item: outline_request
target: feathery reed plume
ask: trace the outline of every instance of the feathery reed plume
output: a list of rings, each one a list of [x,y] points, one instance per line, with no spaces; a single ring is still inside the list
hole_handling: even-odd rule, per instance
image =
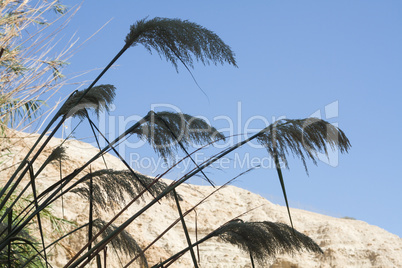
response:
[[[166,111],[155,113],[151,111],[151,116],[147,117],[147,120],[143,121],[140,128],[133,129],[132,133],[137,134],[140,138],[148,141],[154,149],[163,159],[167,160],[168,157],[173,157],[181,145],[177,141],[178,139],[185,148],[193,144],[201,145],[216,140],[225,139],[224,135],[222,134],[204,120],[187,114],[171,112]],[[175,136],[171,135],[173,131]]]
[[[347,152],[351,145],[343,131],[327,122],[317,118],[307,118],[305,119],[288,119],[278,120],[269,126],[257,137],[257,141],[265,147],[275,162],[276,168],[281,185],[290,221],[293,229],[293,225],[282,172],[280,165],[280,159],[288,169],[288,165],[286,155],[290,152],[301,159],[307,174],[308,174],[306,159],[311,159],[315,165],[318,159],[318,152],[323,153],[328,157],[328,145],[333,149],[338,148],[341,153]]]
[[[143,19],[138,21],[130,27],[130,31],[125,40],[127,46],[134,46],[141,43],[152,54],[151,47],[161,56],[165,57],[167,61],[170,61],[177,70],[178,66],[178,60],[186,66],[193,67],[193,57],[204,64],[214,63],[214,64],[226,62],[237,67],[234,54],[230,47],[223,42],[215,33],[195,23],[190,22],[186,20],[162,18],[157,17],[149,20]]]
[[[132,257],[137,256],[135,255],[140,255],[140,261],[141,267],[148,267],[147,260],[141,248],[136,241],[126,230],[122,232],[111,241],[113,248],[117,249],[123,253]],[[100,230],[106,225],[106,222],[100,219],[93,220],[93,227]],[[104,238],[114,231],[117,227],[112,224],[101,234],[101,237]]]
[[[108,169],[104,169],[86,175],[80,180],[85,182],[85,186],[74,189],[71,191],[85,198],[89,199],[89,180],[91,175],[93,179],[93,197],[94,207],[98,213],[100,208],[108,210],[113,210],[125,204],[126,197],[125,194],[128,194],[131,199],[135,198],[144,188],[142,185],[148,185],[152,183],[153,179],[140,173],[136,173],[141,182],[128,170],[123,170],[119,171]],[[147,189],[153,195],[158,195],[166,189],[167,184],[160,180]],[[170,192],[167,197],[174,199],[173,193]],[[140,197],[144,200],[144,196]]]
[[[235,219],[228,222],[190,246],[177,253],[166,260],[153,266],[152,268],[168,266],[179,258],[191,248],[196,246],[214,237],[218,237],[224,241],[237,246],[241,249],[247,251],[250,255],[252,263],[254,258],[264,266],[264,262],[269,258],[273,257],[279,253],[287,253],[291,254],[305,250],[318,253],[323,253],[320,247],[309,237],[301,233],[296,231],[288,225],[281,223],[275,223],[266,221],[262,222],[245,222],[240,219]]]
[[[79,91],[75,91],[67,100],[60,109],[58,113],[59,116],[63,115],[67,117],[71,116],[75,117],[77,116],[82,119],[86,117],[86,113],[85,109],[89,108],[93,108],[97,116],[99,116],[99,113],[105,110],[109,112],[109,107],[112,103],[114,99],[115,95],[115,87],[112,85],[106,84],[93,87],[90,91],[88,91],[78,104],[76,104],[83,94],[84,94],[85,90]]]
[[[234,220],[227,223],[211,233],[211,237],[216,236],[224,241],[237,246],[241,249],[249,252],[251,256],[261,263],[263,263],[268,257],[272,257],[280,253],[291,253],[300,252],[303,250],[314,252],[323,253],[320,247],[309,237],[297,231],[295,231],[289,226],[285,224],[265,221],[263,222],[244,222],[240,220]]]
[[[306,159],[312,160],[314,164],[317,164],[318,156],[318,152],[323,153],[328,156],[328,145],[333,149],[338,148],[342,154],[343,153],[347,152],[351,146],[349,141],[344,132],[337,127],[323,120],[316,118],[308,118],[304,119],[296,119],[298,120],[285,119],[277,121],[267,128],[265,132],[257,138],[258,142],[262,144],[267,150],[271,156],[275,157],[275,154],[288,168],[286,154],[291,153],[301,159],[307,173],[308,171],[306,163]]]

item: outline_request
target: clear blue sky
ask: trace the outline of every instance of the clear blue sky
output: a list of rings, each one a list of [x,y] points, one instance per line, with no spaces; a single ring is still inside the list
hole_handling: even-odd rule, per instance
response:
[[[352,147],[349,154],[339,156],[337,166],[321,162],[316,166],[309,162],[309,177],[304,171],[303,165],[297,160],[290,162],[290,168],[284,175],[291,207],[306,209],[337,217],[348,216],[379,226],[402,237],[402,179],[401,175],[402,127],[401,97],[402,75],[402,3],[397,1],[190,1],[104,1],[86,0],[66,30],[65,35],[75,32],[82,42],[112,18],[108,25],[75,54],[66,70],[67,75],[105,66],[122,47],[130,25],[146,16],[188,19],[216,32],[235,51],[239,68],[228,66],[205,66],[196,63],[193,73],[208,98],[199,90],[186,70],[181,65],[178,75],[171,64],[155,54],[151,55],[141,46],[133,47],[117,62],[117,66],[99,82],[117,86],[116,109],[110,114],[117,122],[119,116],[126,121],[146,114],[153,104],[165,103],[178,107],[185,113],[205,116],[219,129],[228,128],[228,121],[214,117],[225,116],[233,120],[236,132],[243,131],[249,118],[266,118],[271,124],[274,117],[305,118],[321,111],[322,118],[339,125],[351,141]],[[263,196],[276,203],[284,204],[275,169],[266,168],[257,170],[238,179],[234,184]],[[242,170],[210,170],[210,177],[219,184],[236,175]],[[128,159],[134,152],[144,157],[158,158],[146,146],[136,149],[126,149],[124,153]],[[262,158],[267,154],[262,150],[249,147],[241,150],[239,154]],[[91,135],[84,125],[76,131],[76,138]],[[255,119],[248,128],[261,128],[265,126],[262,120]],[[57,97],[67,96],[75,87],[65,87]],[[92,72],[80,79],[93,79],[98,72]],[[241,114],[237,107],[241,101]],[[68,5],[74,1],[63,1]]]

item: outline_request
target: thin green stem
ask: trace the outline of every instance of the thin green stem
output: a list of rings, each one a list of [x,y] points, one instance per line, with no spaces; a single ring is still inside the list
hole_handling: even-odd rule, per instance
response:
[[[92,237],[93,219],[93,182],[92,175],[92,171],[90,168],[90,172],[89,191],[89,220],[88,237],[88,241],[89,245],[88,246],[88,250],[90,250],[92,245],[90,241],[91,241]]]
[[[36,191],[36,187],[34,179],[34,173],[32,163],[28,163],[29,167],[29,172],[31,179],[31,183],[32,189],[35,205],[36,209],[38,206]],[[41,221],[40,214],[39,212],[37,215],[38,224],[41,238],[42,246],[44,250],[44,256],[46,264],[46,267],[48,267],[48,264],[47,257],[45,248],[44,235]]]

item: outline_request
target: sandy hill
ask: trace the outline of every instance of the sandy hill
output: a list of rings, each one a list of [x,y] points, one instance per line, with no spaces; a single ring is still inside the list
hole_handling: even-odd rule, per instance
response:
[[[322,248],[324,254],[301,253],[293,256],[281,255],[267,262],[264,267],[388,267],[402,267],[402,238],[362,221],[336,218],[293,208],[291,211],[295,227],[299,231],[311,237]],[[286,209],[248,191],[232,186],[228,186],[210,197],[207,201],[197,208],[198,237],[201,237],[231,219],[250,210],[255,209],[240,218],[247,221],[268,221],[289,223]],[[146,246],[169,226],[178,216],[174,201],[164,199],[161,203],[154,206],[130,225],[127,229],[142,247]],[[236,248],[213,238],[200,246],[200,267],[251,267],[249,256]],[[179,223],[145,253],[149,263],[153,264],[168,257],[186,247],[186,242]],[[2,181],[9,176],[16,164],[18,164],[38,136],[19,133],[19,139],[10,139],[10,151],[2,156],[4,160],[0,165]],[[63,211],[61,201],[54,204],[53,209],[55,214],[70,220],[85,223],[88,217],[88,202],[75,194],[67,194],[63,201]],[[66,145],[69,159],[62,163],[62,174],[66,175],[81,165],[99,150],[80,141],[68,141]],[[64,241],[50,252],[54,267],[62,267],[66,260],[86,242],[86,233],[82,232]],[[182,210],[189,209],[212,191],[213,187],[190,185],[186,184],[178,188],[178,193],[183,197]],[[57,163],[48,166],[38,180],[38,188],[42,190],[46,186],[59,180],[60,169]],[[108,267],[121,267],[119,257],[124,264],[128,260],[120,253],[118,259],[112,249],[108,249]],[[36,170],[55,147],[62,141],[54,138],[34,166]],[[124,165],[112,155],[104,155],[109,168],[124,170]],[[186,218],[187,225],[192,235],[191,239],[195,242],[195,213],[190,213]],[[191,256],[187,254],[170,267],[192,267]],[[133,214],[148,201],[136,202],[123,216],[122,220]],[[93,171],[104,168],[104,163],[100,158],[90,166]],[[102,212],[101,217],[108,220],[113,216],[113,212]],[[139,267],[137,263],[131,267]]]

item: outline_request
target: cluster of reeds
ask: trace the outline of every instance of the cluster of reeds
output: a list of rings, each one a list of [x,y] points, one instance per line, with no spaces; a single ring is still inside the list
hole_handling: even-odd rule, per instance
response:
[[[10,126],[15,129],[27,129],[33,122],[53,110],[49,109],[44,115],[39,113],[51,97],[67,82],[63,80],[62,70],[71,54],[71,49],[74,42],[66,44],[62,50],[56,48],[60,40],[58,34],[68,22],[76,8],[65,14],[66,9],[58,0],[46,1],[31,1],[5,0],[0,2],[0,132],[1,138],[7,134],[6,129]],[[46,14],[55,12],[61,14],[53,19],[47,19]]]
[[[175,66],[179,63],[191,68],[195,59],[204,63],[226,63],[237,66],[232,50],[214,33],[197,24],[179,19],[154,18],[141,20],[132,25],[122,48],[93,82],[85,90],[73,92],[51,120],[16,170],[0,191],[1,224],[0,235],[0,260],[10,267],[14,267],[15,253],[13,247],[16,243],[31,247],[36,252],[24,260],[20,267],[33,266],[34,260],[47,267],[51,266],[48,259],[47,250],[56,243],[67,237],[75,235],[78,230],[87,229],[87,243],[66,263],[64,267],[83,267],[95,260],[99,267],[106,266],[107,258],[102,261],[100,253],[110,247],[117,249],[131,257],[131,261],[123,267],[136,264],[142,267],[149,267],[144,253],[175,224],[181,223],[188,247],[152,267],[167,267],[174,263],[186,252],[190,252],[195,268],[199,265],[194,249],[201,243],[213,237],[220,237],[222,241],[235,245],[249,253],[251,262],[254,268],[254,260],[263,263],[267,258],[279,253],[306,250],[321,253],[321,248],[309,238],[283,223],[263,222],[244,222],[240,219],[231,220],[209,234],[195,242],[191,240],[186,224],[185,217],[201,203],[186,211],[182,211],[180,204],[181,197],[176,193],[177,188],[194,176],[201,174],[204,178],[212,183],[203,170],[226,155],[253,140],[260,142],[275,161],[278,175],[286,202],[290,214],[280,162],[286,162],[286,156],[291,153],[301,158],[304,164],[306,159],[317,161],[318,157],[317,153],[327,153],[328,147],[337,147],[343,152],[348,150],[350,146],[349,141],[341,130],[325,121],[317,119],[282,120],[274,123],[248,138],[225,149],[199,164],[194,161],[190,149],[191,144],[208,145],[226,137],[203,120],[186,114],[151,111],[111,142],[105,138],[107,144],[87,162],[42,191],[37,191],[36,182],[38,176],[50,162],[65,158],[62,147],[58,148],[38,170],[33,170],[33,164],[47,147],[49,142],[68,117],[79,117],[89,122],[95,136],[103,135],[92,121],[87,111],[92,108],[97,113],[108,108],[114,97],[114,87],[110,85],[97,85],[98,81],[119,58],[130,48],[140,44],[159,53]],[[133,134],[147,141],[162,158],[168,158],[181,149],[194,164],[194,168],[170,184],[163,183],[161,179],[169,170],[154,178],[147,177],[133,170],[115,148],[124,139]],[[72,231],[55,239],[52,243],[46,243],[41,224],[43,211],[66,194],[72,192],[89,201],[88,221],[80,224]],[[141,247],[125,229],[146,211],[159,202],[175,202],[179,216],[174,222],[149,245]],[[119,171],[107,169],[92,171],[83,177],[79,177],[81,172],[109,151],[113,151],[124,163],[128,169]],[[18,201],[28,189],[33,193],[31,200],[18,215],[12,214],[14,204],[10,204],[11,197],[17,195],[13,200]],[[151,195],[151,200],[135,213],[121,221],[117,221],[130,206],[145,195]],[[35,241],[24,237],[24,230],[34,222],[42,235]],[[93,216],[103,207],[115,210],[115,216],[107,222]],[[23,186],[24,177],[29,177],[29,182]],[[214,188],[214,193],[222,188]],[[50,135],[44,135],[50,130]]]

